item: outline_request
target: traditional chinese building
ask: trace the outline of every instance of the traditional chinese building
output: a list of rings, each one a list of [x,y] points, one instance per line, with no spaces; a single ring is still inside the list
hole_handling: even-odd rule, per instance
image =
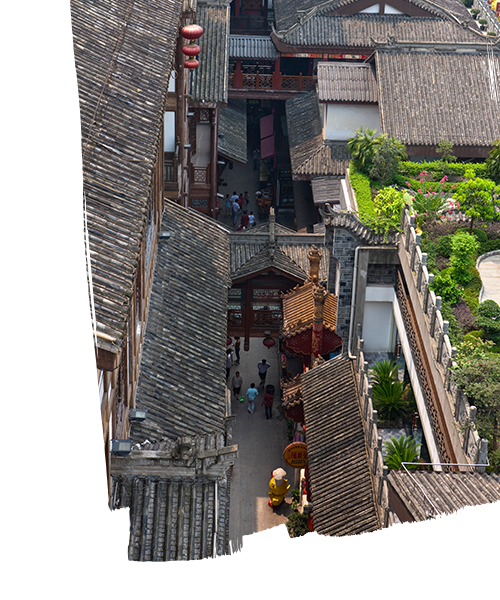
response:
[[[311,359],[323,355],[328,356],[342,347],[342,340],[336,333],[337,298],[320,283],[319,269],[322,253],[314,246],[308,253],[310,264],[309,276],[305,283],[282,295],[283,305],[283,323],[280,336],[282,349],[302,357],[306,368],[310,366]]]

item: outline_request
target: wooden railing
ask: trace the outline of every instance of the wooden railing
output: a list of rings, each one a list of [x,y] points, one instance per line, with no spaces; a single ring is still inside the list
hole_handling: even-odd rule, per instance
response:
[[[176,153],[172,152],[164,152],[164,181],[171,183],[177,183],[178,171],[178,159]]]
[[[300,76],[283,75],[280,73],[276,75],[272,74],[242,74],[242,88],[234,88],[234,75],[232,72],[229,76],[229,88],[234,89],[267,89],[278,90],[301,91],[310,91],[316,88],[317,77],[298,75]]]

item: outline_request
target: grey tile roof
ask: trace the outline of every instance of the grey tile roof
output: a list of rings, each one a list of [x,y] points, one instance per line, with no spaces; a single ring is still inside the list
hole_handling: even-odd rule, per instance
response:
[[[201,50],[198,58],[200,63],[190,76],[190,95],[193,101],[212,103],[226,103],[228,96],[229,33],[229,2],[213,3],[198,0],[198,11],[196,19],[196,23],[202,27],[204,32],[197,42]]]
[[[276,59],[278,56],[278,52],[270,37],[247,35],[229,35],[229,54],[230,58],[250,59]]]
[[[378,88],[373,67],[371,64],[364,64],[333,62],[319,62],[317,71],[318,83],[318,94],[320,102],[363,102],[374,103],[378,102]]]
[[[176,43],[182,0],[137,0],[132,11],[122,2],[115,0],[72,0],[71,7],[75,62],[81,115],[84,192],[85,196],[97,330],[117,340],[110,347],[98,340],[98,346],[116,351],[122,344],[130,309],[130,303],[145,227],[165,101]]]
[[[228,101],[228,106],[219,110],[218,139],[218,152],[228,158],[243,164],[247,164],[247,123],[246,100],[233,100]]]
[[[365,438],[351,362],[345,357],[338,357],[317,366],[301,375],[307,444],[308,450],[310,487],[312,497],[314,529],[321,534],[339,536],[357,534],[381,529],[374,499],[374,493],[367,455]]]
[[[274,0],[276,30],[281,31],[286,30],[295,24],[333,13],[338,10],[350,6],[354,6],[358,0],[328,0],[319,4],[313,0]],[[429,14],[457,21],[464,22],[471,21],[470,15],[461,0],[437,0],[430,2],[423,0],[407,0],[410,5],[414,5]]]
[[[225,365],[229,247],[227,231],[213,220],[193,210],[185,209],[166,199],[161,231],[168,231],[171,235],[167,241],[160,238],[141,364],[136,400],[137,407],[149,410],[148,419],[142,423],[133,423],[130,435],[134,441],[159,440],[166,436],[174,437],[193,434],[205,434],[223,430],[225,413]]]
[[[388,481],[416,521],[426,520],[427,515],[450,514],[464,507],[487,504],[500,501],[500,476],[496,474],[467,473],[463,472],[445,473],[418,471],[412,471],[411,474],[403,471],[389,471]]]
[[[467,42],[471,43],[478,42],[484,39],[481,33],[473,26],[474,30],[463,28],[453,21],[435,17],[411,17],[403,15],[389,15],[357,14],[359,15],[314,16],[300,24],[295,25],[285,32],[276,32],[278,39],[285,44],[294,46],[348,48],[374,48],[374,41],[384,42],[392,38],[398,41],[413,42]]]
[[[500,90],[500,56],[497,50],[489,62],[487,52],[406,52],[395,50],[377,50],[376,63],[380,94],[380,114],[382,130],[407,145],[437,145],[444,139],[457,146],[487,146],[500,137],[500,121],[497,104],[492,99],[494,92],[492,81],[496,81],[496,88]],[[449,77],[444,74],[453,74],[453,85],[449,85]],[[411,103],[411,112],[407,109]]]
[[[237,457],[238,445],[231,445],[231,435],[227,432],[201,435],[186,435],[176,438],[163,437],[161,441],[152,443],[148,441],[135,445],[131,453],[124,457],[112,455],[110,469],[112,481],[109,505],[111,509],[130,508],[129,560],[145,561],[194,560],[228,553],[230,469]]]
[[[305,280],[308,276],[309,270],[309,260],[307,256],[313,245],[321,249],[324,248],[324,234],[301,234],[275,223],[275,248],[272,262],[269,253],[269,223],[264,223],[253,229],[243,233],[233,233],[230,237],[230,273],[233,281],[266,268],[272,265],[294,276]],[[327,252],[323,252],[323,256],[320,265],[320,280],[327,281],[329,269],[329,257]]]
[[[311,181],[312,192],[315,205],[327,203],[340,203],[340,191],[341,187],[340,178],[336,177],[327,177],[325,178],[318,178]]]
[[[320,116],[318,96],[316,90],[298,95],[294,98],[286,101],[286,114],[289,137],[290,157],[293,176],[298,179],[310,179],[314,177],[332,175],[344,175],[350,160],[350,155],[347,149],[347,144],[339,143],[325,142],[322,132],[322,125]]]

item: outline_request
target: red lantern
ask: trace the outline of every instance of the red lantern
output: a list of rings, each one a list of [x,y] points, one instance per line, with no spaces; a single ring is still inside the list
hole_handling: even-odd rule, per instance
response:
[[[189,25],[185,26],[181,29],[181,35],[186,39],[194,40],[199,38],[203,34],[203,30],[201,26],[194,24]]]
[[[193,43],[183,47],[182,50],[183,54],[190,57],[198,55],[200,52],[200,47]]]
[[[199,66],[199,61],[194,59],[189,59],[184,61],[184,67],[187,68],[191,68],[189,69],[195,68]]]
[[[232,341],[233,340],[229,337],[227,337],[227,344],[228,346],[231,345]]]
[[[273,338],[268,336],[269,337],[264,338],[263,343],[267,348],[270,348],[275,345],[276,342],[275,341]]]

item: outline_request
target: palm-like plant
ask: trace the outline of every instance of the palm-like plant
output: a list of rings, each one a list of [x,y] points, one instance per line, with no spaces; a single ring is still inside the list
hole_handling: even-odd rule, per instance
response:
[[[408,402],[405,393],[407,390],[406,386],[400,381],[383,381],[373,386],[372,395],[374,407],[377,411],[379,417],[383,420],[392,420],[397,418],[406,416],[408,407]]]
[[[384,446],[387,453],[385,461],[386,466],[390,469],[398,470],[402,468],[402,462],[415,462],[418,457],[418,449],[420,445],[417,443],[415,439],[409,436],[401,436],[397,438],[392,436],[390,441],[385,442]],[[406,465],[406,469],[416,469],[417,465]]]
[[[396,381],[398,378],[398,366],[396,362],[389,360],[381,360],[373,366],[372,380],[375,384],[379,384],[386,381],[389,382]]]
[[[358,170],[368,175],[373,163],[376,145],[375,130],[368,128],[364,131],[361,126],[356,131],[353,137],[349,139],[347,147],[353,159],[354,164]]]

